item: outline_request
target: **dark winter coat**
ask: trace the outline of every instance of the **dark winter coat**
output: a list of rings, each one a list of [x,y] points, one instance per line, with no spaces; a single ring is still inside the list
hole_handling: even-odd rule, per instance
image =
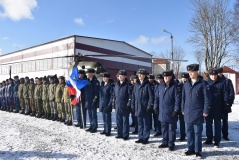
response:
[[[159,120],[163,122],[176,122],[178,118],[177,117],[176,115],[173,116],[172,114],[175,110],[175,112],[179,112],[180,108],[181,98],[181,90],[177,83],[176,83],[173,78],[168,86],[164,83],[159,84],[155,93],[154,108],[155,111],[156,109],[159,113]]]
[[[216,119],[218,119],[222,118],[224,104],[228,101],[228,94],[226,92],[225,83],[222,81],[218,79],[216,81],[212,81],[209,77],[208,83],[210,87],[211,97],[211,107],[209,115],[209,117]]]
[[[190,79],[184,83],[182,93],[182,100],[181,107],[182,111],[184,114],[184,118],[185,122],[190,123],[203,123],[204,121],[203,113],[208,114],[209,114],[211,102],[210,101],[210,93],[209,86],[205,80],[199,79],[198,80],[193,86],[191,83],[191,79]]]
[[[141,84],[139,80],[138,80],[134,86],[132,96],[132,102],[131,106],[133,111],[135,111],[135,116],[149,116],[152,114],[153,106],[154,97],[153,94],[154,90],[155,89],[151,88],[150,81],[149,83],[148,79],[145,79]]]
[[[89,83],[89,84],[84,87],[85,95],[85,108],[97,107],[98,106],[99,98],[99,89],[100,85],[99,82],[95,76],[91,79],[93,80],[88,79]]]
[[[116,111],[116,114],[121,115],[122,115],[126,116],[130,114],[130,110],[132,93],[132,85],[130,83],[126,82],[124,82],[121,84],[119,80],[117,83],[116,81],[113,91],[112,100],[112,104]]]
[[[105,83],[102,83],[100,88],[99,97],[99,111],[102,112],[111,112],[112,110],[112,103],[111,99],[113,92],[113,87],[112,83],[107,83],[105,86]]]

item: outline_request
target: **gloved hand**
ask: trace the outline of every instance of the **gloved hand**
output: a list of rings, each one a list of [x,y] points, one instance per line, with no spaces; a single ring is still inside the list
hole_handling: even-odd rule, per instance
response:
[[[154,110],[155,115],[156,114],[159,114],[158,110]]]
[[[146,109],[146,111],[148,114],[151,110],[150,109]]]
[[[94,99],[92,105],[93,107],[97,107],[97,99]]]
[[[178,114],[177,111],[173,111],[172,116],[173,117],[174,117]]]
[[[128,105],[127,104],[126,109],[130,109],[132,107]]]

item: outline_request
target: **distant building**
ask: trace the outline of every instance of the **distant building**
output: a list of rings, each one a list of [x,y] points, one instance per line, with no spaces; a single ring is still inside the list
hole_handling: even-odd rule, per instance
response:
[[[84,66],[88,67],[92,67],[91,64],[96,64],[94,62],[100,63],[112,76],[113,79],[117,79],[115,77],[119,69],[125,69],[128,73],[129,76],[136,73],[139,68],[145,68],[150,74],[152,71],[152,55],[129,44],[125,42],[121,41],[111,40],[99,38],[80,36],[75,35],[63,38],[53,41],[31,47],[6,54],[0,56],[0,81],[4,80],[9,78],[9,70],[11,66],[11,77],[18,75],[21,77],[29,76],[31,78],[57,74],[57,76],[65,76],[67,80],[72,70],[73,58],[71,57],[63,57],[68,56],[75,55],[79,53],[85,55],[108,55],[110,56],[102,57],[92,56],[84,57],[83,61],[85,61]],[[130,57],[132,56],[140,56],[145,58]],[[78,67],[80,70],[83,65],[79,64]],[[119,57],[116,55],[125,55],[125,57]]]

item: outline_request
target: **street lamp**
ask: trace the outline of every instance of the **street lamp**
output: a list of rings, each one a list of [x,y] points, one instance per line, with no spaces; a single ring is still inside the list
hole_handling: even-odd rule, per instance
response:
[[[173,37],[172,33],[171,33],[164,29],[163,32],[165,32],[171,35],[170,37],[171,39],[171,56],[172,60],[174,59],[173,48]],[[172,69],[174,69],[174,62],[172,61]]]

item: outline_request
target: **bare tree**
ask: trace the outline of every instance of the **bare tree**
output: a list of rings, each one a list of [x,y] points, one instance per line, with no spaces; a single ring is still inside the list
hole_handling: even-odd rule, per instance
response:
[[[174,49],[174,59],[181,60],[183,60],[185,56],[186,55],[184,50],[180,47],[179,46],[175,46]],[[179,73],[181,68],[181,61],[174,61],[171,63],[174,63],[174,68],[172,68],[174,71],[174,73],[177,77]],[[170,59],[172,58],[171,55],[172,55],[171,51],[168,51],[160,53],[160,55],[162,58],[166,58]]]
[[[204,53],[200,51],[196,51],[195,53],[194,51],[194,56],[196,60],[199,65],[199,74],[201,74],[201,70],[202,64],[205,58],[205,57]]]
[[[239,0],[237,0],[234,6],[233,17],[233,23],[232,21],[233,25],[232,23],[233,29],[233,39],[235,44],[236,44],[239,50]]]
[[[189,38],[189,42],[195,45],[196,50],[199,50],[203,52],[205,56],[204,55],[205,68],[207,72],[211,68],[216,67],[220,67],[223,58],[227,56],[231,56],[229,53],[229,46],[232,41],[232,24],[231,13],[228,8],[229,2],[228,0],[191,0],[195,12],[190,21],[190,32],[194,34]]]

